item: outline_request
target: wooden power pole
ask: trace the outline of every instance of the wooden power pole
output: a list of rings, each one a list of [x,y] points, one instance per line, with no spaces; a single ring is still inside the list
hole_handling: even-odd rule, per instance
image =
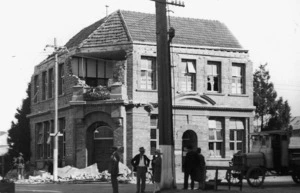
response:
[[[165,0],[151,0],[155,1],[156,11],[156,22],[157,44],[157,55],[158,77],[158,109],[159,115],[158,119],[159,135],[159,144],[163,154],[162,164],[162,168],[161,189],[172,189],[176,188],[175,177],[175,170],[174,147],[173,127],[172,114],[172,106],[171,77],[169,45],[170,40],[168,41],[166,6],[168,4],[179,6],[184,6],[181,2],[177,3],[177,1],[168,2]]]
[[[54,53],[55,71],[55,78],[54,83],[55,81],[55,85],[54,94],[55,92],[54,101],[54,133],[50,133],[50,136],[54,137],[53,157],[53,181],[57,181],[58,177],[58,137],[63,135],[59,132],[58,127],[58,75],[58,54],[66,52],[68,52],[67,48],[65,47],[61,47],[57,46],[56,39],[55,37],[54,39],[54,44],[52,45],[46,45],[46,46],[45,50],[47,47],[51,47],[54,49]]]

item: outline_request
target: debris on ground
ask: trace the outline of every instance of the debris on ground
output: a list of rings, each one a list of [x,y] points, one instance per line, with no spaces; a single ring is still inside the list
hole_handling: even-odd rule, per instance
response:
[[[97,167],[96,163],[85,168],[80,169],[70,166],[66,166],[62,168],[57,168],[57,178],[58,176],[57,183],[77,183],[100,182],[110,182],[110,175],[107,170],[100,173]],[[7,173],[6,178],[11,179],[16,183],[23,184],[34,184],[49,183],[53,183],[53,175],[46,171],[42,170],[34,170],[32,175],[28,175],[25,179],[17,179],[17,172],[15,168]],[[118,179],[120,183],[128,183],[132,180],[131,175],[131,170],[127,166],[120,162],[119,167],[119,174]]]

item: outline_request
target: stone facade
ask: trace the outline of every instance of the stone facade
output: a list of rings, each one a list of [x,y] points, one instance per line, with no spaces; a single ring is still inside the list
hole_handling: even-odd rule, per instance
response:
[[[58,124],[63,134],[60,138],[59,153],[60,165],[71,165],[82,168],[97,162],[99,170],[105,169],[109,147],[114,146],[124,147],[122,159],[129,167],[131,158],[138,153],[138,148],[142,146],[146,148],[146,154],[150,155],[154,148],[159,148],[157,121],[158,114],[157,101],[156,43],[135,41],[133,36],[129,36],[132,42],[127,43],[112,43],[105,46],[95,46],[70,48],[70,52],[59,56],[58,62],[63,68],[59,81],[62,91],[58,98],[59,104]],[[191,144],[194,148],[201,147],[208,165],[227,165],[233,154],[239,150],[247,152],[249,147],[248,134],[252,131],[253,115],[252,63],[249,59],[248,52],[240,48],[227,48],[206,46],[173,44],[171,50],[173,117],[175,148],[175,162],[177,172],[181,172],[184,153],[184,147]],[[32,154],[31,161],[37,164],[37,168],[42,168],[47,160],[52,160],[53,139],[48,137],[49,131],[53,132],[54,124],[54,95],[49,99],[49,88],[54,86],[50,82],[54,78],[43,78],[43,73],[49,75],[54,67],[54,58],[50,57],[35,67],[32,79],[32,102],[30,118],[32,139],[31,144]],[[101,84],[110,87],[110,99],[90,101],[84,98],[87,89],[80,79],[88,81],[107,81]],[[208,66],[211,62],[215,62],[218,74],[214,80],[218,85],[213,88],[208,86],[209,76]],[[236,63],[242,70],[240,74],[238,88],[233,83],[233,70]],[[154,69],[145,69],[145,64],[154,65]],[[233,93],[234,89],[240,89],[241,93]],[[95,77],[93,72],[92,67],[97,71]],[[117,68],[121,64],[123,70]],[[115,20],[117,15],[112,14]],[[145,76],[145,71],[150,74]],[[109,18],[104,22],[109,22]],[[43,99],[43,94],[47,96]]]

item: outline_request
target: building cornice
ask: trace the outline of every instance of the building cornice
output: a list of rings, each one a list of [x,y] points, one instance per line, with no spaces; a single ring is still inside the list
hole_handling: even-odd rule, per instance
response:
[[[230,107],[214,106],[196,106],[180,105],[173,105],[173,109],[181,109],[198,110],[206,110],[223,111],[232,111],[247,112],[251,112],[255,110],[255,107]]]

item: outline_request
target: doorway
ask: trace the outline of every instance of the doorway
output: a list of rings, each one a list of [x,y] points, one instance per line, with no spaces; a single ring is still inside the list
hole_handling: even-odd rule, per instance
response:
[[[189,146],[190,146],[194,149],[198,146],[198,142],[197,135],[193,130],[188,130],[184,132],[182,138],[182,172],[183,170],[183,166],[185,161],[185,157],[187,152],[186,148]]]

